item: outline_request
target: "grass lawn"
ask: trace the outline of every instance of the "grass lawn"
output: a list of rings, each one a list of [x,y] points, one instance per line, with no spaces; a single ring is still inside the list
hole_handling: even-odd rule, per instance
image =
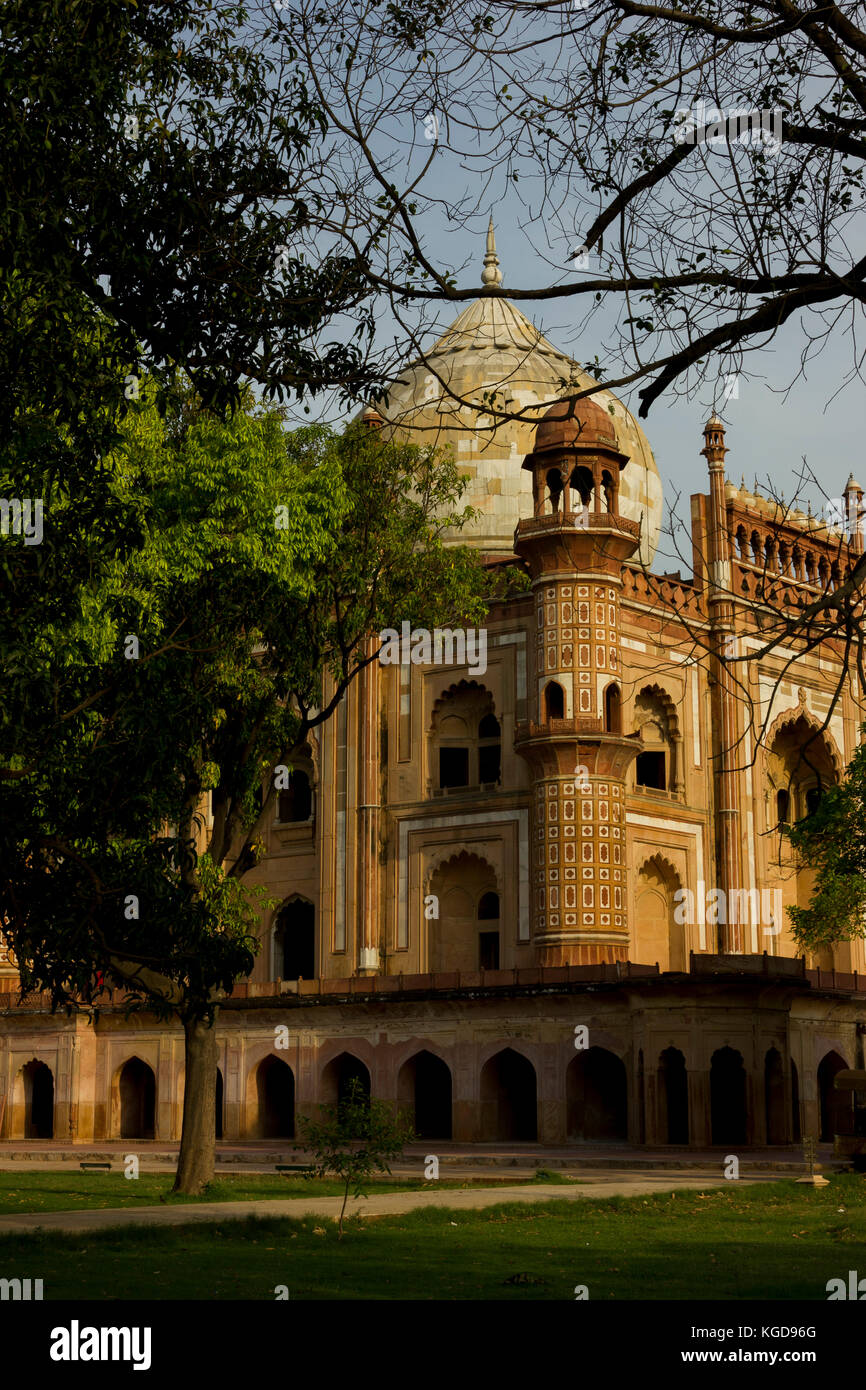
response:
[[[783,1182],[660,1196],[500,1206],[477,1212],[432,1209],[368,1220],[353,1217],[340,1244],[333,1224],[319,1218],[234,1221],[165,1229],[139,1228],[81,1234],[0,1236],[0,1276],[43,1277],[45,1299],[273,1299],[276,1285],[286,1285],[292,1300],[574,1299],[574,1285],[587,1285],[590,1299],[826,1299],[826,1282],[859,1267],[866,1275],[866,1178],[834,1175],[829,1188],[816,1190]]]
[[[163,1198],[167,1204],[195,1203],[199,1201],[233,1201],[342,1195],[342,1185],[334,1180],[305,1179],[302,1175],[284,1177],[277,1174],[227,1174],[213,1181],[203,1199],[171,1194],[174,1173],[141,1173],[138,1179],[125,1179],[122,1168],[110,1173],[78,1172],[73,1170],[0,1172],[0,1214],[116,1208],[155,1205]],[[371,1182],[377,1192],[424,1189],[435,1186],[421,1179],[384,1177]],[[438,1188],[463,1188],[495,1185],[489,1175],[466,1180],[443,1180],[435,1184]],[[568,1182],[562,1175],[540,1170],[532,1179],[499,1178],[509,1183]]]

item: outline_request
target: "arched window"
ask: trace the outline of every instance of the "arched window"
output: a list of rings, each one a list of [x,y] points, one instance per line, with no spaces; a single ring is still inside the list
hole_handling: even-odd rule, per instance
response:
[[[544,690],[544,713],[546,721],[564,718],[565,703],[563,689],[556,681],[550,681]]]
[[[479,920],[498,920],[500,915],[500,902],[498,893],[490,891],[483,894],[479,902],[478,911],[478,916]]]
[[[550,469],[546,476],[546,481],[549,494],[550,512],[556,514],[560,509],[560,505],[563,488],[562,478],[560,472],[556,469]]]
[[[573,470],[570,481],[571,492],[579,496],[581,503],[584,508],[588,506],[593,496],[594,482],[592,471],[584,466],[578,466]]]
[[[672,698],[662,686],[654,685],[643,688],[636,697],[634,718],[636,731],[640,733],[641,750],[635,762],[635,786],[657,791],[677,791],[682,789],[678,781],[679,758],[677,753],[680,743],[677,712]]]
[[[819,807],[822,797],[822,791],[819,785],[805,789],[805,815],[809,816],[815,813]]]
[[[606,689],[604,693],[605,730],[610,733],[620,734],[622,729],[621,712],[621,696],[619,686],[612,682]]]
[[[777,824],[781,826],[789,822],[790,793],[785,789],[779,789],[776,794]]]
[[[493,710],[493,697],[485,687],[476,682],[463,680],[450,687],[434,704],[431,733],[430,767],[432,786],[440,791],[500,782],[501,774],[501,728]]]
[[[312,816],[312,790],[308,774],[302,770],[293,770],[289,775],[289,787],[278,792],[278,821],[282,823],[300,823],[309,821]]]
[[[305,743],[291,759],[288,786],[282,787],[278,785],[276,811],[276,821],[281,824],[296,824],[309,823],[314,817],[314,794],[313,789],[315,784],[314,765],[310,743]]]
[[[614,514],[616,510],[616,497],[617,489],[613,476],[609,471],[605,470],[602,474],[601,484],[604,498],[606,511],[610,514]]]
[[[501,735],[500,724],[493,713],[488,713],[481,720],[478,727],[478,743],[479,783],[484,784],[497,784],[501,779]]]
[[[313,903],[301,898],[294,898],[282,908],[278,916],[274,933],[274,977],[286,980],[311,979],[315,977],[315,909]]]

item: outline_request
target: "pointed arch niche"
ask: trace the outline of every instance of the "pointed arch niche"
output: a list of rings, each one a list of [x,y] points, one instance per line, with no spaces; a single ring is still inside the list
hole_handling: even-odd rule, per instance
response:
[[[636,963],[653,964],[657,962],[661,971],[686,971],[688,967],[688,927],[675,921],[675,894],[682,882],[674,865],[660,854],[655,854],[642,864],[636,879],[633,944],[630,950],[630,959]]]
[[[430,876],[428,892],[438,899],[439,917],[426,920],[426,970],[434,972],[473,971],[498,967],[503,949],[501,889],[495,867],[482,855],[464,851],[441,861]]]
[[[765,789],[766,829],[773,837],[773,854],[794,873],[795,903],[805,907],[811,900],[815,871],[807,864],[795,863],[790,844],[782,833],[784,826],[804,819],[814,811],[824,791],[842,781],[844,770],[842,761],[832,737],[806,707],[806,691],[800,689],[798,706],[782,711],[773,722],[765,738]],[[828,964],[832,966],[832,951]]]
[[[681,797],[685,792],[682,738],[676,705],[668,692],[656,683],[642,688],[635,698],[633,728],[641,736],[641,750],[635,762],[634,785],[642,790],[668,792]]]
[[[494,698],[491,692],[478,682],[463,680],[449,687],[436,701],[433,707],[429,744],[429,765],[428,788],[439,796],[462,788],[495,787],[501,782],[501,725],[495,711]]]

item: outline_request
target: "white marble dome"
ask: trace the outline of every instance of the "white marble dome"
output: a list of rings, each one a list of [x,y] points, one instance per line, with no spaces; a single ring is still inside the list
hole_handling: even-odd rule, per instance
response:
[[[375,403],[387,431],[416,443],[449,447],[469,482],[463,501],[480,512],[454,539],[476,545],[489,554],[511,554],[517,521],[532,515],[531,476],[521,465],[532,449],[537,419],[576,382],[578,389],[597,383],[570,358],[553,347],[510,301],[487,295],[470,304],[421,359],[409,363],[389,389],[387,402]],[[630,456],[621,476],[619,502],[621,514],[642,524],[642,544],[632,563],[650,565],[657,546],[663,511],[662,483],[647,438],[634,417],[609,389],[601,389],[591,398],[611,414],[621,450]],[[531,417],[522,422],[508,421],[494,427],[486,412],[492,391],[497,393],[497,404],[509,408],[531,407]],[[485,284],[501,284],[491,225],[482,279]]]

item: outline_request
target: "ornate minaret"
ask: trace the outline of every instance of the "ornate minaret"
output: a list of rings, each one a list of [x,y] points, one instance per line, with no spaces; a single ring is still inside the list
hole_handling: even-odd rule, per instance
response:
[[[618,514],[619,479],[629,457],[620,451],[611,415],[589,398],[573,407],[559,402],[546,413],[537,429],[534,451],[523,461],[533,480],[534,517],[518,523],[513,546],[529,567],[535,601],[536,635],[529,722],[518,726],[515,747],[528,760],[534,780],[532,883],[534,938],[540,965],[585,964],[627,959],[629,938],[626,903],[625,836],[625,775],[640,747],[638,739],[621,735],[620,598],[622,565],[639,547],[640,525]]]
[[[723,422],[714,413],[705,426],[703,455],[707,458],[710,481],[710,498],[708,534],[708,611],[713,649],[718,655],[712,658],[714,722],[718,742],[717,761],[716,803],[718,887],[724,891],[723,902],[731,902],[731,893],[742,890],[741,865],[739,787],[737,771],[739,724],[735,681],[721,656],[732,658],[738,655],[731,584],[731,569],[725,493],[725,432]],[[719,927],[719,949],[725,952],[742,953],[744,949],[743,924],[728,924]]]
[[[845,512],[848,528],[848,541],[851,551],[857,554],[862,553],[864,548],[863,525],[864,527],[863,489],[851,473],[843,493],[843,497],[845,504]]]

